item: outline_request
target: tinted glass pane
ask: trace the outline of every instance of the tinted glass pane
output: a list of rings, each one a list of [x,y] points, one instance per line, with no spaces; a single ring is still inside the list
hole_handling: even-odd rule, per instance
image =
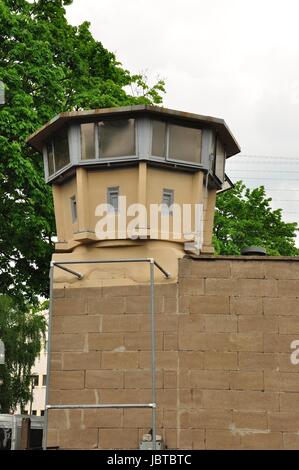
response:
[[[90,159],[94,159],[95,157],[95,140],[94,127],[94,123],[89,123],[85,124],[81,124],[81,159],[83,160]]]
[[[52,143],[49,143],[47,146],[47,153],[48,165],[48,169],[49,175],[52,175],[54,172],[54,156],[52,147]]]
[[[153,130],[152,143],[152,155],[154,156],[165,157],[166,149],[166,123],[159,121],[152,121]]]
[[[222,182],[224,179],[224,171],[225,155],[223,147],[221,143],[217,140],[216,149],[216,153],[215,170],[215,174]]]
[[[174,125],[169,125],[169,158],[179,160],[181,160],[193,163],[199,163],[201,156],[201,130],[195,129]]]
[[[54,145],[55,168],[55,172],[59,170],[65,166],[70,162],[69,151],[68,138],[68,134],[66,129],[64,129],[56,134],[53,141]]]
[[[108,121],[99,123],[99,152],[100,158],[110,158],[122,156],[128,156],[135,155],[135,132],[134,119],[124,120]]]

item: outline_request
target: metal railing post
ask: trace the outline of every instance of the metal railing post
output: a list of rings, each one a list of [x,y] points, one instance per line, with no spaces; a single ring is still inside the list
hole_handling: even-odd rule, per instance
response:
[[[154,301],[155,303],[154,292],[154,266],[155,268],[154,260],[150,260],[150,307],[151,329],[151,364],[152,386],[152,403],[155,405],[152,409],[152,450],[156,450],[156,335],[155,314],[155,308]]]

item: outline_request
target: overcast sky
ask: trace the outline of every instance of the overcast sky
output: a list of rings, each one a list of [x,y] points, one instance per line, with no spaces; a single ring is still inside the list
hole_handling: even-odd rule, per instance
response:
[[[245,154],[292,156],[299,157],[299,140],[298,136],[299,116],[299,0],[108,0],[74,0],[73,5],[67,7],[67,17],[74,26],[87,19],[91,24],[91,30],[95,38],[116,55],[124,67],[135,73],[147,71],[151,82],[158,76],[165,78],[167,91],[163,105],[171,108],[224,118],[238,140]]]

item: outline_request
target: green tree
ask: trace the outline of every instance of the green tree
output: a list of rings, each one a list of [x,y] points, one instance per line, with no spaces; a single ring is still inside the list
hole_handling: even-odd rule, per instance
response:
[[[217,197],[214,225],[214,246],[217,254],[228,255],[239,255],[242,248],[249,246],[260,246],[266,249],[268,255],[294,256],[299,255],[299,250],[295,245],[296,233],[298,230],[296,223],[287,223],[282,220],[282,209],[273,210],[270,205],[271,199],[266,197],[265,190],[263,186],[250,190],[239,180],[231,190],[221,193]]]
[[[0,337],[5,346],[5,363],[0,365],[0,397],[0,412],[7,413],[15,409],[18,404],[22,410],[31,397],[31,370],[36,358],[40,352],[43,340],[45,339],[46,323],[45,317],[42,313],[23,305],[22,307],[7,296],[0,295]]]
[[[33,132],[59,112],[87,108],[109,107],[143,103],[160,104],[164,83],[160,80],[151,88],[141,75],[131,75],[102,44],[94,39],[89,30],[89,23],[85,22],[76,28],[67,23],[64,6],[71,4],[73,0],[36,0],[30,3],[25,0],[0,0],[0,78],[6,85],[6,104],[0,108],[0,292],[23,299],[36,300],[38,295],[47,296],[49,262],[53,247],[52,239],[55,232],[51,190],[44,182],[42,157],[26,145],[26,138]],[[131,87],[132,95],[126,92]]]

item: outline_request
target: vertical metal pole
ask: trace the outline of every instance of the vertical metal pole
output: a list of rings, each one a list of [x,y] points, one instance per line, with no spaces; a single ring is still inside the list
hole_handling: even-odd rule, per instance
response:
[[[150,304],[151,326],[151,363],[152,385],[152,401],[153,405],[152,412],[152,450],[156,450],[156,330],[155,317],[154,294],[154,261],[155,260],[151,259],[150,264]]]
[[[53,282],[54,266],[51,264],[49,275],[50,281],[50,287],[49,312],[48,329],[47,352],[47,377],[46,382],[45,405],[44,419],[43,434],[43,449],[46,450],[47,446],[48,424],[48,408],[47,410],[50,381],[50,367],[51,357],[50,359],[51,351],[51,334],[52,322],[53,300]]]

